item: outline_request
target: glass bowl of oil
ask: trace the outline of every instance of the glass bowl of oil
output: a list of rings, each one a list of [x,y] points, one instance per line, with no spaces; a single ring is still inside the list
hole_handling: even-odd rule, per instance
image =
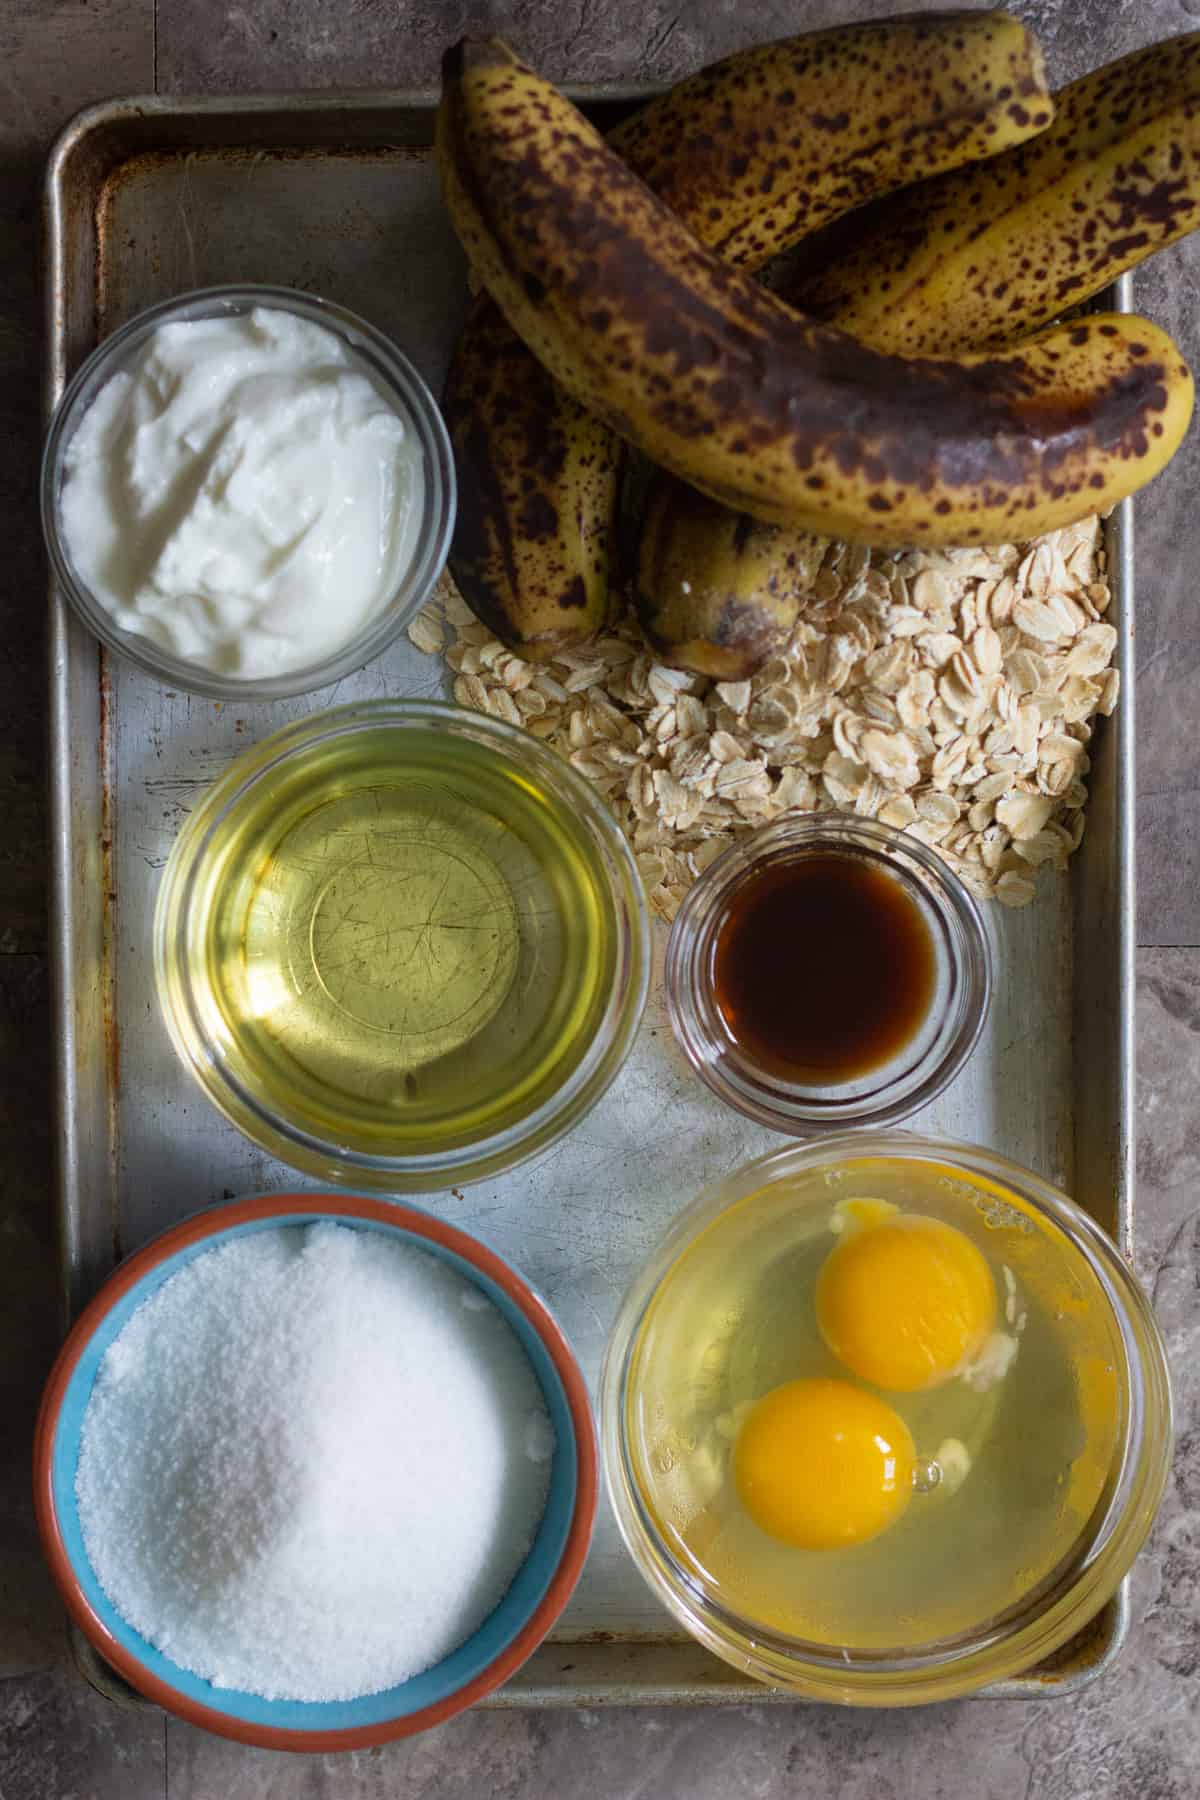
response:
[[[676,1039],[695,1072],[722,1099],[759,1123],[797,1136],[898,1122],[928,1103],[954,1078],[973,1051],[987,1017],[992,991],[991,949],[980,911],[967,888],[938,854],[908,833],[837,812],[778,820],[740,841],[710,865],[686,896],[671,929],[663,978]]]
[[[1031,1667],[1079,1631],[1115,1592],[1147,1534],[1166,1482],[1173,1436],[1165,1352],[1149,1304],[1113,1244],[1078,1205],[1035,1175],[988,1151],[895,1131],[869,1131],[771,1153],[709,1188],[680,1218],[627,1295],[609,1343],[599,1399],[606,1478],[623,1538],[651,1588],[694,1637],[738,1669],[818,1699],[868,1705],[902,1705],[953,1698]]]
[[[221,1112],[260,1147],[320,1179],[394,1191],[426,1191],[492,1174],[534,1153],[578,1121],[614,1079],[636,1034],[648,984],[649,932],[644,896],[630,851],[611,814],[561,758],[527,734],[496,720],[438,702],[396,698],[343,706],[296,721],[238,759],[191,816],[172,850],[158,896],[154,932],[156,977],[162,1010],[177,1051]]]

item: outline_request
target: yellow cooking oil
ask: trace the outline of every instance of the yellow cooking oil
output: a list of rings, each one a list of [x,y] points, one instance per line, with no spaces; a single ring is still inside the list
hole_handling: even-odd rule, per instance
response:
[[[974,1632],[1062,1578],[1086,1552],[1111,1490],[1123,1425],[1125,1362],[1113,1316],[1087,1263],[1064,1235],[990,1184],[933,1162],[879,1157],[800,1174],[733,1205],[687,1247],[656,1290],[632,1351],[625,1418],[633,1474],[643,1505],[679,1567],[712,1599],[755,1628],[831,1647],[869,1651],[914,1649]],[[911,1386],[914,1303],[911,1269],[870,1252],[859,1290],[845,1289],[840,1336],[831,1329],[831,1258],[852,1234],[886,1225],[912,1235],[911,1220],[941,1221],[952,1233],[916,1226],[975,1270],[990,1295],[970,1352],[929,1386]],[[793,1382],[819,1406],[796,1415],[843,1439],[879,1414],[892,1419],[904,1489],[897,1504],[881,1502],[876,1482],[895,1459],[847,1465],[820,1443],[788,1439],[786,1390]],[[921,1317],[917,1338],[954,1346],[960,1318]],[[894,1449],[870,1422],[867,1452]],[[798,1517],[801,1543],[778,1535]]]
[[[536,775],[467,737],[382,726],[318,739],[260,774],[211,827],[189,912],[186,976],[209,1039],[221,1045],[231,1079],[263,1110],[317,1140],[369,1155],[430,1154],[492,1134],[525,1117],[565,1081],[582,1058],[613,990],[616,948],[612,907],[598,848],[567,806]]]

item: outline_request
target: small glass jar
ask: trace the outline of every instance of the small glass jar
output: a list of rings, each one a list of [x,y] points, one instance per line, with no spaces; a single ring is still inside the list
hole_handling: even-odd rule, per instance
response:
[[[992,986],[990,947],[980,911],[964,884],[935,852],[911,835],[855,816],[834,813],[781,819],[739,842],[712,864],[687,894],[671,930],[665,964],[665,989],[674,1034],[693,1069],[720,1098],[760,1124],[797,1136],[898,1122],[928,1103],[954,1078],[972,1052],[987,1016]],[[825,1081],[794,1079],[762,1065],[737,1041],[717,1000],[715,963],[719,939],[738,893],[751,878],[772,867],[827,853],[861,860],[891,878],[915,906],[928,931],[934,959],[932,998],[910,1037],[882,1063],[852,1077]]]
[[[379,656],[395,639],[428,598],[447,558],[457,506],[453,454],[444,422],[429,387],[401,351],[377,329],[340,305],[291,289],[267,285],[221,286],[185,294],[142,312],[105,340],[87,359],[69,384],[52,421],[42,461],[40,498],[43,532],[54,577],[81,621],[104,645],[170,687],[216,699],[271,700],[293,697],[333,684]],[[346,342],[355,365],[367,375],[414,432],[422,454],[424,478],[422,515],[410,559],[392,596],[336,651],[307,666],[269,677],[226,676],[166,652],[145,636],[123,629],[91,590],[72,560],[61,517],[66,453],[88,409],[109,380],[128,366],[152,334],[166,324],[241,315],[258,307],[285,312],[325,328]]]

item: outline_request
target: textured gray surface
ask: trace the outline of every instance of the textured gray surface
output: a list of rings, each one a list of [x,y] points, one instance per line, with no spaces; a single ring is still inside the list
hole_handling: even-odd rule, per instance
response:
[[[475,1714],[411,1744],[340,1761],[253,1754],[153,1717],[116,1712],[77,1681],[64,1663],[61,1620],[34,1552],[26,1499],[29,1421],[54,1338],[47,1162],[44,931],[42,919],[40,569],[34,510],[38,339],[35,294],[36,165],[55,125],[85,100],[155,85],[171,92],[431,81],[443,43],[465,29],[504,28],[551,73],[583,80],[672,75],[751,38],[894,6],[706,0],[688,7],[624,0],[489,4],[487,0],[347,0],[333,8],[311,0],[157,0],[109,0],[5,0],[0,7],[0,184],[5,254],[0,269],[0,503],[4,527],[0,587],[6,649],[0,680],[0,1328],[0,1676],[0,1800],[250,1799],[573,1800],[577,1796],[782,1800],[783,1796],[942,1800],[1189,1800],[1200,1788],[1200,1140],[1194,1100],[1200,1078],[1200,951],[1161,946],[1200,945],[1200,825],[1193,678],[1200,655],[1193,588],[1200,557],[1200,436],[1138,505],[1142,939],[1139,973],[1140,1260],[1173,1349],[1181,1439],[1169,1498],[1137,1576],[1133,1638],[1117,1670],[1068,1703],[981,1705],[867,1717],[802,1707],[717,1713]],[[1014,8],[1041,30],[1056,81],[1152,37],[1200,27],[1200,0],[1044,0]],[[1200,332],[1192,316],[1200,249],[1175,249],[1141,280],[1140,303],[1173,330],[1196,361]]]

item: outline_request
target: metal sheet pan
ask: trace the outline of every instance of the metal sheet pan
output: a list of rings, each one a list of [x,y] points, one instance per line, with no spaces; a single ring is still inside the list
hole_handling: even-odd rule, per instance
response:
[[[213,1111],[175,1058],[158,1015],[148,953],[150,916],[159,873],[182,817],[239,750],[284,722],[339,698],[441,691],[440,667],[405,643],[336,689],[276,705],[219,705],[165,690],[133,668],[109,660],[52,593],[50,679],[52,916],[63,1306],[69,1318],[123,1254],[184,1215],[231,1195],[297,1184],[294,1176],[247,1143]],[[429,95],[379,93],[217,100],[133,99],[87,110],[64,131],[49,161],[45,191],[49,410],[75,366],[97,341],[145,306],[198,284],[259,281],[296,285],[344,302],[394,336],[438,389],[465,300],[464,264],[440,204],[430,148],[434,107]],[[1097,742],[1089,831],[1071,872],[1020,914],[991,909],[998,991],[986,1038],[968,1070],[917,1122],[926,1128],[993,1144],[1068,1187],[1129,1252],[1132,1226],[1133,715],[1131,686]],[[779,1140],[724,1110],[685,1070],[655,996],[631,1061],[605,1100],[571,1136],[513,1175],[428,1199],[429,1206],[486,1237],[542,1287],[593,1377],[617,1300],[639,1261],[700,1184]],[[490,1704],[520,1706],[764,1701],[769,1694],[682,1637],[643,1585],[605,1512],[579,1589],[556,1634]],[[1051,1663],[989,1692],[1035,1698],[1074,1688],[1109,1663],[1127,1627],[1124,1595]],[[1108,525],[1121,664],[1131,669],[1132,549],[1128,503]],[[609,91],[578,96],[603,122],[636,96]],[[116,1698],[121,1687],[83,1647],[84,1673]],[[1112,300],[1129,306],[1127,278]]]

